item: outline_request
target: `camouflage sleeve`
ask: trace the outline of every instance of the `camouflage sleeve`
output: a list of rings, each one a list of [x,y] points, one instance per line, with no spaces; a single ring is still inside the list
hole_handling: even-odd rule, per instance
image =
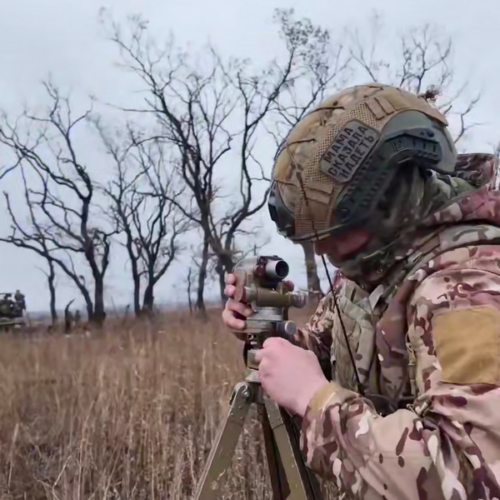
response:
[[[298,329],[292,340],[294,344],[308,350],[314,352],[326,377],[331,379],[331,371],[330,352],[332,341],[332,333],[333,321],[328,313],[330,309],[331,295],[327,294],[319,303],[313,315],[304,327]]]
[[[470,259],[466,266],[439,271],[426,278],[414,292],[407,308],[408,336],[417,357],[417,382],[420,395],[411,409],[401,409],[385,417],[380,416],[371,404],[356,393],[331,383],[318,392],[310,402],[302,423],[301,444],[307,465],[321,476],[332,481],[340,488],[364,499],[438,499],[500,498],[500,428],[498,414],[500,394],[500,272],[497,259],[492,259],[483,268],[476,259]]]

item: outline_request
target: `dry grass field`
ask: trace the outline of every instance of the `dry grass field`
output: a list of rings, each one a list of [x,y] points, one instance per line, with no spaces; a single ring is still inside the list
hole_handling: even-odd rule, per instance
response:
[[[59,500],[108,499],[148,499],[183,500],[192,498],[196,484],[227,407],[232,385],[243,377],[244,369],[240,343],[220,324],[220,311],[214,311],[207,324],[180,313],[167,315],[159,324],[133,323],[121,327],[109,325],[104,333],[72,336],[39,334],[27,336],[1,335],[0,342],[0,499]],[[271,498],[261,439],[255,421],[250,418],[238,447],[226,491],[220,499],[262,500]]]

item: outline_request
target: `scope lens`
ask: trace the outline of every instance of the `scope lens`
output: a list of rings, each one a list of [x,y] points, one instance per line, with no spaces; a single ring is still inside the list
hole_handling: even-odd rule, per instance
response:
[[[278,261],[276,264],[275,270],[278,277],[282,279],[286,277],[287,276],[289,271],[289,267],[287,263],[284,261]]]

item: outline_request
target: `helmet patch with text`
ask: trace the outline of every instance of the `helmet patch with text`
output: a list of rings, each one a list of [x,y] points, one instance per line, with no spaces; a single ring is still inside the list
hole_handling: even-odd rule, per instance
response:
[[[334,179],[335,182],[343,184],[350,181],[354,174],[363,163],[370,152],[378,140],[380,135],[378,131],[356,120],[347,123],[337,136],[334,141],[321,158],[319,167],[322,172]]]

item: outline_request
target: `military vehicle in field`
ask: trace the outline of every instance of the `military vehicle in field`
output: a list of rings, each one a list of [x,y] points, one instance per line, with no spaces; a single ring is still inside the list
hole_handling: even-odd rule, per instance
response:
[[[12,300],[12,293],[6,293],[0,294],[0,330],[4,330],[17,329],[26,326],[26,316],[25,312],[26,310],[25,297],[18,289],[14,295],[14,300]]]

